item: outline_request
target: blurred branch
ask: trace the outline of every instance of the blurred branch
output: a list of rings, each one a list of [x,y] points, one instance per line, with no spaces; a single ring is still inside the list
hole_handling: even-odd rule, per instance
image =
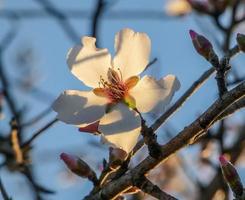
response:
[[[59,120],[55,118],[55,119],[51,121],[35,133],[34,132],[33,136],[22,145],[20,146],[23,148],[25,148],[31,145],[32,142],[41,134],[46,130],[52,126],[52,125],[58,121]]]
[[[205,187],[200,188],[200,200],[212,199],[212,198],[216,192],[218,190],[221,188],[227,188],[227,185],[224,183],[222,174],[220,168],[217,168],[217,172],[215,176],[214,176],[209,184]],[[243,152],[245,143],[244,142],[245,138],[244,131],[244,127],[239,131],[238,136],[238,137],[234,143],[230,148],[224,150],[224,154],[225,153],[231,156],[231,162],[234,163],[238,160],[242,153]]]
[[[53,194],[54,194],[54,191],[48,189],[44,187],[37,184],[34,178],[32,171],[30,167],[25,166],[23,172],[22,172],[28,180],[33,189],[35,193],[36,198],[34,199],[39,200],[44,200],[41,195],[40,193]]]
[[[163,11],[145,10],[136,10],[132,11],[128,10],[119,10],[117,11],[111,11],[104,13],[103,14],[103,18],[109,20],[129,20],[127,19],[136,20],[143,20],[141,19],[150,20],[155,20],[172,19],[172,17],[167,16]],[[50,14],[47,12],[43,11],[39,9],[5,9],[0,12],[0,17],[7,18],[13,18],[13,14],[14,14],[20,18],[36,19],[45,18],[49,18]],[[91,19],[92,15],[94,14],[89,11],[83,10],[75,10],[69,9],[71,10],[65,10],[59,9],[59,10],[66,19],[68,18],[79,19]],[[39,1],[41,0],[36,0]]]
[[[78,42],[80,37],[79,36],[76,32],[75,30],[69,22],[67,18],[63,13],[63,12],[58,10],[49,0],[36,0],[44,9],[47,13],[56,19],[58,23],[61,27],[63,30],[71,40],[72,41],[75,43],[77,43]]]
[[[22,124],[21,126],[24,127],[30,126],[38,122],[46,116],[53,110],[51,109],[53,108],[49,107],[47,108],[36,116],[34,117],[30,120]]]
[[[99,38],[97,37],[98,35],[99,26],[102,18],[101,17],[104,12],[106,6],[106,2],[103,0],[97,0],[97,3],[93,14],[91,27],[91,35],[96,38],[96,40],[97,46],[101,46],[99,44]]]
[[[11,197],[10,199],[5,188],[1,180],[1,177],[0,179],[0,189],[3,199],[4,200],[11,200]]]

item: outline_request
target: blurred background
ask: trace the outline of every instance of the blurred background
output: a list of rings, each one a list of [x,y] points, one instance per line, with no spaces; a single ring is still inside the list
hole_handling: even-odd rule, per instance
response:
[[[92,185],[89,181],[80,178],[69,172],[59,157],[60,153],[65,152],[79,156],[94,168],[97,173],[101,172],[103,159],[108,157],[108,147],[101,145],[98,137],[89,134],[78,132],[77,128],[55,120],[55,113],[51,110],[50,106],[60,93],[67,89],[88,90],[85,86],[69,72],[66,62],[66,55],[69,48],[80,43],[80,38],[85,35],[95,36],[99,47],[108,48],[112,55],[114,54],[114,37],[117,32],[127,27],[139,32],[144,32],[148,34],[152,42],[151,60],[153,64],[144,72],[158,78],[171,74],[176,75],[181,83],[181,88],[176,94],[172,102],[176,101],[203,73],[211,67],[209,63],[197,54],[193,47],[188,31],[192,29],[206,36],[212,43],[216,52],[220,56],[236,43],[235,39],[237,32],[245,34],[245,6],[244,1],[239,1],[237,8],[233,7],[236,1],[231,1],[223,7],[216,6],[215,1],[196,1],[209,6],[198,8],[183,0],[156,0],[152,1],[140,0],[0,0],[0,105],[1,109],[0,132],[0,177],[9,195],[15,200],[42,199],[49,200],[82,199],[92,189]],[[169,193],[180,199],[213,199],[218,200],[231,199],[231,195],[220,174],[218,156],[224,152],[236,163],[244,185],[245,181],[244,149],[245,133],[244,112],[240,111],[231,117],[215,125],[206,136],[197,143],[179,152],[150,173],[150,179],[159,186]],[[215,79],[213,75],[161,128],[158,132],[158,139],[161,144],[165,143],[191,122],[211,105],[218,96]],[[232,60],[232,69],[228,77],[229,88],[233,87],[245,78],[245,55],[240,54]],[[21,166],[16,164],[10,140],[16,127],[22,133],[18,136],[25,162]],[[134,166],[147,155],[147,150],[143,149],[129,165]],[[127,196],[128,199],[153,199],[143,193]],[[147,124],[151,124],[158,116],[146,115]],[[231,18],[233,14],[240,22],[232,26]],[[210,15],[205,9],[213,11]],[[216,2],[225,2],[221,0]]]

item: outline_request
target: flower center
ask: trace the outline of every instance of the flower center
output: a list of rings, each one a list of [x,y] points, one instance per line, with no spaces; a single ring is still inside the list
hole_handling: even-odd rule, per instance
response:
[[[118,102],[123,99],[126,94],[128,90],[127,86],[124,83],[122,79],[122,75],[120,69],[118,69],[118,73],[115,69],[109,68],[107,75],[108,81],[105,81],[102,76],[101,78],[100,76],[99,87],[100,88],[96,88],[94,91],[96,95],[101,96],[105,96],[109,99],[111,103],[115,103]]]
[[[139,76],[133,76],[129,78],[125,81],[123,81],[122,74],[119,68],[115,70],[111,68],[110,67],[107,73],[107,77],[108,81],[104,80],[102,76],[101,78],[100,76],[99,87],[94,89],[93,91],[95,95],[108,98],[110,104],[111,103],[118,103],[119,101],[123,101],[130,106],[135,103],[135,100],[130,96],[129,91],[132,88],[136,85],[139,80]]]

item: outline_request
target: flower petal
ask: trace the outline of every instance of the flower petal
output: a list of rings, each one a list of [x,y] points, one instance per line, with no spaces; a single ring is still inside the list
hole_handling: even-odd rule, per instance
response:
[[[111,65],[111,55],[109,54],[107,49],[98,49],[95,45],[96,39],[92,37],[88,37],[86,36],[82,38],[82,46],[80,45],[74,47],[69,50],[67,57],[67,62],[70,69],[73,75],[77,77],[80,80],[86,85],[90,87],[94,88],[99,86],[98,83],[99,82],[101,77],[106,80],[107,80],[107,73],[108,69]]]
[[[135,145],[140,134],[141,126],[141,120],[138,114],[134,111],[128,108],[125,104],[121,103],[119,103],[113,107],[111,111],[112,112],[107,113],[100,121],[99,127],[99,131],[102,132],[102,142],[107,143],[108,143],[114,147],[120,148],[127,152],[127,153],[131,151]]]
[[[75,124],[73,125],[83,126],[94,122],[99,120],[104,114],[107,101],[105,98],[96,96],[92,91],[85,91],[67,90],[59,96],[55,102],[53,103],[52,107],[57,113],[57,118],[62,121],[69,124]]]
[[[133,30],[129,29],[123,29],[118,33],[116,34],[115,41],[115,48],[116,54],[113,61],[113,66],[116,68],[120,68],[122,75],[124,80],[132,76],[138,75],[142,72],[143,72],[149,61],[149,57],[151,48],[151,43],[150,39],[147,34],[143,33],[135,32]]]
[[[173,75],[169,75],[157,81],[153,78],[148,76],[144,76],[138,83],[135,87],[130,90],[130,94],[135,98],[136,102],[136,107],[139,111],[143,113],[150,112],[158,114],[159,113],[163,112],[166,105],[168,105],[172,98],[175,92],[176,91],[180,88],[180,84],[177,78]]]

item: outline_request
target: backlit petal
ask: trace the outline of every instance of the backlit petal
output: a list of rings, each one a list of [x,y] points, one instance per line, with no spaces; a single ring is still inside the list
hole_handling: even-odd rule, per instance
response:
[[[85,91],[67,90],[59,96],[55,102],[53,103],[52,107],[57,113],[57,118],[62,121],[68,124],[71,124],[79,126],[83,126],[94,122],[99,120],[104,114],[107,101],[105,98],[96,96],[92,91]]]
[[[130,90],[130,94],[135,98],[136,102],[136,107],[139,111],[143,113],[150,112],[155,113],[159,113],[163,112],[166,105],[168,105],[172,98],[175,92],[179,89],[180,85],[179,81],[176,77],[172,75],[169,75],[157,81],[153,78],[148,76],[144,76],[138,83],[135,87]]]
[[[102,141],[114,147],[120,148],[127,152],[131,151],[135,145],[140,134],[141,126],[141,120],[138,114],[134,111],[128,108],[125,104],[121,103],[119,103],[113,107],[111,111],[112,112],[107,113],[103,118],[101,118],[99,126],[99,131],[102,132]]]
[[[166,5],[165,10],[168,15],[175,16],[179,16],[184,15],[190,13],[192,9],[190,4],[189,4],[187,0],[169,0]]]
[[[120,68],[122,75],[124,80],[132,76],[138,75],[144,70],[147,65],[149,61],[150,52],[151,48],[151,43],[150,39],[147,34],[143,33],[135,32],[133,30],[129,29],[124,29],[115,35],[115,48],[116,54],[113,61],[113,64],[115,68]]]
[[[82,40],[82,46],[80,45],[74,47],[69,50],[67,57],[67,62],[70,69],[73,75],[74,75],[86,85],[94,88],[99,86],[98,83],[100,80],[101,75],[103,79],[107,80],[107,75],[108,69],[111,65],[111,57],[107,49],[98,49],[95,45],[96,39],[92,37],[83,37]]]

